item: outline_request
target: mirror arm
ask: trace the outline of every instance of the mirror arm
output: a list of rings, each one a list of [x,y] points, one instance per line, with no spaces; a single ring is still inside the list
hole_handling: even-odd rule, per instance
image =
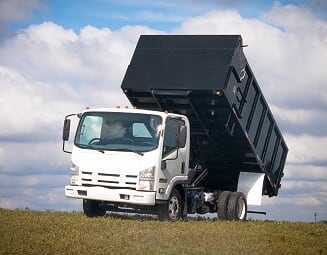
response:
[[[77,115],[78,117],[78,114],[70,114],[66,116],[65,115],[64,124],[62,136],[63,144],[62,143],[62,148],[65,153],[69,153],[69,154],[73,153],[71,151],[67,151],[65,148],[65,142],[69,140],[70,128],[70,126],[71,122],[70,117],[73,116]]]

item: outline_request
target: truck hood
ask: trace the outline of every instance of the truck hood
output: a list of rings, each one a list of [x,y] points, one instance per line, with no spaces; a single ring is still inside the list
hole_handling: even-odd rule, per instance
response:
[[[128,152],[106,151],[104,153],[94,150],[80,149],[75,146],[72,157],[72,162],[78,166],[80,171],[85,172],[91,172],[109,174],[121,174],[119,173],[138,175],[139,171],[140,171],[149,167],[153,167],[156,163],[154,153],[155,155],[156,151],[146,152],[143,156],[133,152]]]
[[[143,156],[133,152],[105,151],[104,153],[94,150],[82,149],[75,147],[73,151],[72,162],[79,167],[79,185],[86,186],[98,186],[112,188],[132,189],[136,190],[138,187],[140,171],[156,166],[156,162],[158,150],[144,153]]]

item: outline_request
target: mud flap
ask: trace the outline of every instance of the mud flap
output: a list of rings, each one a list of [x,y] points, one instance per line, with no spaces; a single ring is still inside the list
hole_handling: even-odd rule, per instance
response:
[[[240,172],[238,183],[237,191],[239,192],[243,192],[245,195],[247,200],[247,204],[250,205],[261,205],[262,193],[264,178],[264,173],[241,172]]]

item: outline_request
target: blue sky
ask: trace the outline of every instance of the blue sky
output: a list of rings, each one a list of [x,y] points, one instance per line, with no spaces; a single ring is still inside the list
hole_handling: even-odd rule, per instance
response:
[[[164,1],[165,0],[156,1],[144,0],[140,1],[126,0],[122,1],[112,0],[94,0],[90,1],[86,0],[72,1],[58,0],[54,1],[28,0],[26,4],[31,3],[30,7],[26,7],[26,18],[11,19],[10,27],[14,30],[20,28],[50,20],[67,28],[71,28],[77,31],[86,26],[91,24],[97,28],[108,27],[115,30],[127,25],[144,25],[158,29],[168,30],[180,24],[183,20],[193,16],[200,15],[214,9],[226,10],[227,9],[236,9],[245,17],[253,18],[260,17],[262,13],[267,11],[275,4],[285,5],[290,4],[310,9],[317,15],[322,16],[326,15],[327,4],[322,0],[288,0],[284,1],[236,0],[227,1],[223,0],[210,1],[196,0]],[[12,1],[21,4],[20,1],[14,0]]]
[[[6,118],[0,125],[0,208],[28,208],[39,210],[49,209],[60,210],[81,210],[81,201],[64,198],[64,187],[68,181],[70,158],[61,151],[61,132],[63,119],[66,114],[83,110],[85,106],[102,107],[129,104],[120,89],[122,79],[140,34],[242,34],[244,44],[250,45],[243,50],[290,148],[279,197],[271,199],[264,197],[262,207],[250,209],[268,211],[266,216],[249,216],[255,218],[300,221],[313,221],[315,211],[319,220],[327,220],[327,73],[321,69],[327,65],[327,4],[325,0],[255,1],[246,0],[220,1],[185,0],[175,1],[131,1],[103,0],[85,1],[0,0],[0,114]]]

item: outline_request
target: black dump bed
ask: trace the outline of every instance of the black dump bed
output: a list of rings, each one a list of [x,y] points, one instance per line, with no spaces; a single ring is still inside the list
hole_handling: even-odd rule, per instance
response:
[[[276,196],[280,185],[288,149],[277,125],[247,61],[243,52],[242,38],[238,35],[145,35],[140,37],[133,56],[122,83],[122,88],[132,105],[138,108],[172,112],[187,115],[191,124],[191,155],[190,166],[193,167],[200,164],[208,170],[208,175],[200,185],[209,189],[236,190],[240,171],[265,173],[263,195]]]

